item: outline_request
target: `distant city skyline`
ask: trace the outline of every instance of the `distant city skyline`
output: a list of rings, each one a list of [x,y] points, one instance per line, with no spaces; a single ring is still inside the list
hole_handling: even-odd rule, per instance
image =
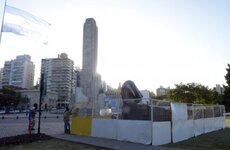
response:
[[[160,85],[173,88],[174,84],[196,82],[211,88],[218,84],[226,84],[224,76],[227,73],[225,69],[230,61],[230,47],[229,43],[230,35],[230,9],[230,2],[225,0],[203,0],[199,1],[165,0],[147,0],[143,1],[131,0],[124,1],[120,0],[114,1],[100,0],[96,1],[88,0],[81,0],[77,1],[67,0],[36,0],[31,1],[25,0],[7,0],[8,5],[27,11],[47,21],[51,24],[48,40],[48,45],[43,45],[20,36],[15,35],[11,33],[3,33],[0,49],[0,68],[4,66],[4,61],[12,59],[19,55],[27,54],[31,56],[31,60],[35,62],[35,82],[40,74],[41,59],[46,58],[54,58],[60,53],[67,53],[71,60],[75,61],[75,66],[82,67],[82,61],[83,33],[82,26],[86,18],[90,17],[95,18],[99,27],[98,58],[97,72],[102,75],[102,80],[113,87],[117,89],[119,82],[123,83],[127,80],[133,80],[140,90],[148,89],[155,92]]]

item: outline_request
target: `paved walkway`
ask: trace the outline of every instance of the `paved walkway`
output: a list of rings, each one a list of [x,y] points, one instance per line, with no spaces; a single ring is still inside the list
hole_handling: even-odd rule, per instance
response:
[[[100,138],[92,137],[82,136],[67,134],[57,134],[55,135],[51,135],[52,137],[60,139],[65,140],[82,144],[92,145],[93,146],[105,148],[109,149],[120,150],[177,150],[173,148],[154,146],[141,144],[128,142],[115,140],[109,139]]]

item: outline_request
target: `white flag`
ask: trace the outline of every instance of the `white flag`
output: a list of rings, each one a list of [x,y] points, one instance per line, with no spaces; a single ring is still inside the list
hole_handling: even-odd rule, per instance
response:
[[[0,29],[2,29],[2,28],[3,22],[2,24],[3,20],[4,12],[6,1],[7,0],[0,0]],[[0,42],[1,40],[1,34],[2,34],[0,31]]]
[[[41,41],[45,44],[47,44],[48,40],[47,35],[48,29],[50,25],[49,23],[44,20],[37,17],[23,10],[10,6],[6,5],[5,8],[5,13],[3,23],[2,32],[11,32],[18,35],[31,37],[35,40],[43,40]]]

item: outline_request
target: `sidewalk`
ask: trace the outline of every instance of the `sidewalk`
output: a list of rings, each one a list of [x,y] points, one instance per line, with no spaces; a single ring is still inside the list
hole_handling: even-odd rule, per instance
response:
[[[105,148],[109,149],[120,150],[177,150],[173,148],[163,147],[154,146],[141,144],[128,142],[115,140],[109,139],[100,138],[83,136],[67,134],[59,134],[55,135],[50,135],[55,138],[64,140],[78,143],[83,144],[91,145],[93,146]]]

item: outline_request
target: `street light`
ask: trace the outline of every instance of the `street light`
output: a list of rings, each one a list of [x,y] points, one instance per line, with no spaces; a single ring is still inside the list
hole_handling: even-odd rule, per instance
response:
[[[40,134],[40,126],[41,112],[41,105],[44,94],[44,84],[45,86],[44,81],[44,75],[45,77],[44,73],[41,74],[40,85],[40,92],[39,107],[39,116],[38,120],[39,118],[38,123],[38,130],[37,134]]]

